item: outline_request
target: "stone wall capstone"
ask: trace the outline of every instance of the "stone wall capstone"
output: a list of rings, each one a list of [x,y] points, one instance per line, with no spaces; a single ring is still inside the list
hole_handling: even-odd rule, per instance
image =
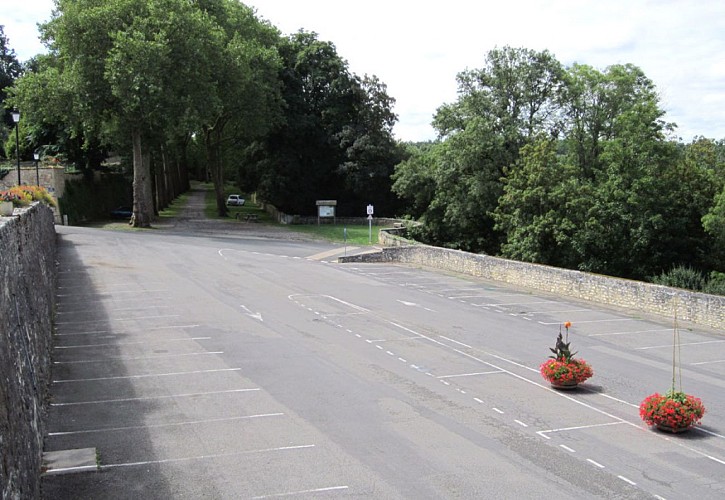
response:
[[[37,203],[27,209],[17,210],[14,217],[0,217],[0,282],[2,286],[0,293],[0,457],[0,488],[3,499],[39,498],[45,400],[50,372],[50,353],[56,282],[56,237],[53,212],[47,206]]]
[[[700,293],[648,283],[518,261],[419,244],[406,246],[407,240],[388,234],[388,230],[382,230],[378,240],[384,245],[388,245],[379,252],[338,258],[339,262],[398,262],[440,269],[506,283],[513,285],[607,305],[622,307],[671,318],[676,314],[679,319],[725,331],[725,297]]]

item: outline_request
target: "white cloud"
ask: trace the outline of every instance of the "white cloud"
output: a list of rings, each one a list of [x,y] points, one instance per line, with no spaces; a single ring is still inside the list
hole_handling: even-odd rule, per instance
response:
[[[687,141],[696,135],[725,139],[725,116],[721,104],[725,95],[725,2],[717,0],[608,0],[511,0],[504,2],[473,2],[469,0],[421,1],[412,3],[400,0],[367,0],[363,3],[335,0],[250,0],[245,2],[287,35],[301,28],[319,33],[321,39],[332,41],[356,74],[376,74],[388,87],[388,93],[397,100],[395,111],[401,117],[395,135],[404,140],[432,139],[435,135],[429,124],[437,107],[456,98],[456,74],[464,69],[481,67],[486,53],[494,47],[508,45],[538,50],[549,49],[564,65],[578,62],[602,69],[611,64],[631,63],[640,67],[657,85],[668,120],[679,124],[678,134]],[[42,50],[34,24],[50,19],[53,0],[0,0],[7,34],[21,61]]]

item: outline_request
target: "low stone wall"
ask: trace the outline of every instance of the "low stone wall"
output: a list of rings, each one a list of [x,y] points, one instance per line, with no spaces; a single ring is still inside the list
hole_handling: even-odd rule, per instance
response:
[[[514,261],[500,258],[419,244],[415,245],[386,247],[380,252],[338,258],[340,262],[398,262],[440,269],[506,283],[522,287],[604,304],[623,307],[672,318],[676,307],[678,319],[718,329],[725,330],[725,297],[700,293],[641,282],[535,264]],[[402,245],[405,241],[382,230],[380,238],[382,244]]]
[[[56,243],[53,212],[47,206],[37,203],[30,208],[16,211],[14,217],[0,217],[0,282],[2,286],[0,293],[0,456],[0,487],[3,499],[40,498],[40,476],[43,439],[43,419],[45,399],[50,373],[50,352],[55,295],[56,275],[55,263]]]

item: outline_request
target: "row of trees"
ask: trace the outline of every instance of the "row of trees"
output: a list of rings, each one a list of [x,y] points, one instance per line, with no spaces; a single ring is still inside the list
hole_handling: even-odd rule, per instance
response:
[[[331,43],[318,40],[314,33],[300,32],[287,37],[255,17],[253,10],[233,0],[59,0],[53,17],[42,29],[51,53],[33,59],[11,90],[9,102],[25,110],[28,134],[37,143],[62,142],[69,158],[96,167],[109,149],[133,151],[135,224],[149,225],[153,200],[161,207],[186,187],[189,152],[200,150],[210,179],[215,183],[219,214],[226,214],[222,187],[230,175],[244,188],[288,213],[311,213],[315,199],[337,198],[340,213],[357,215],[367,203],[374,202],[378,213],[404,215],[424,221],[415,237],[430,243],[552,265],[633,278],[649,278],[682,263],[698,270],[723,272],[725,259],[725,143],[699,137],[687,145],[673,137],[674,125],[665,123],[656,88],[640,69],[632,65],[614,65],[602,71],[578,63],[566,68],[549,52],[503,47],[487,53],[484,67],[459,73],[459,99],[438,108],[433,123],[440,139],[424,144],[400,144],[392,139],[394,101],[378,78],[352,74]]]
[[[505,47],[488,52],[484,68],[462,72],[458,75],[459,96],[456,102],[439,107],[433,122],[441,141],[412,148],[410,158],[400,164],[395,172],[393,189],[408,201],[410,215],[425,222],[416,236],[431,243],[504,256],[516,259],[633,278],[647,278],[682,263],[703,270],[725,271],[725,143],[699,138],[685,145],[672,137],[673,125],[665,123],[654,84],[635,65],[615,65],[601,71],[585,65],[562,66],[551,53]]]
[[[252,9],[235,0],[58,0],[51,20],[40,27],[49,52],[27,63],[24,75],[15,81],[6,104],[22,109],[27,144],[61,144],[71,161],[86,169],[97,168],[109,150],[132,152],[133,174],[134,226],[149,226],[155,210],[162,208],[188,186],[189,152],[201,148],[206,177],[214,182],[219,215],[225,215],[224,186],[230,174],[283,210],[306,213],[315,210],[314,199],[340,197],[347,201],[370,192],[384,179],[386,198],[395,200],[389,189],[389,179],[402,151],[392,138],[393,100],[386,95],[385,86],[373,77],[360,78],[352,74],[331,43],[318,41],[316,34],[301,32],[285,38],[269,23],[259,20]]]

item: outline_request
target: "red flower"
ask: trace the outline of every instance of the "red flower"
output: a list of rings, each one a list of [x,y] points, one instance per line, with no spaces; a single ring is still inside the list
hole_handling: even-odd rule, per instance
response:
[[[583,359],[573,359],[568,362],[564,359],[558,358],[556,359],[549,359],[540,366],[540,371],[545,380],[552,382],[564,382],[573,381],[577,383],[582,383],[593,375],[593,370],[589,364]]]
[[[652,394],[643,400],[640,406],[640,415],[644,422],[651,426],[656,425],[665,425],[671,427],[690,427],[698,423],[705,413],[705,408],[700,399],[682,392],[670,391],[664,395],[657,393]]]

